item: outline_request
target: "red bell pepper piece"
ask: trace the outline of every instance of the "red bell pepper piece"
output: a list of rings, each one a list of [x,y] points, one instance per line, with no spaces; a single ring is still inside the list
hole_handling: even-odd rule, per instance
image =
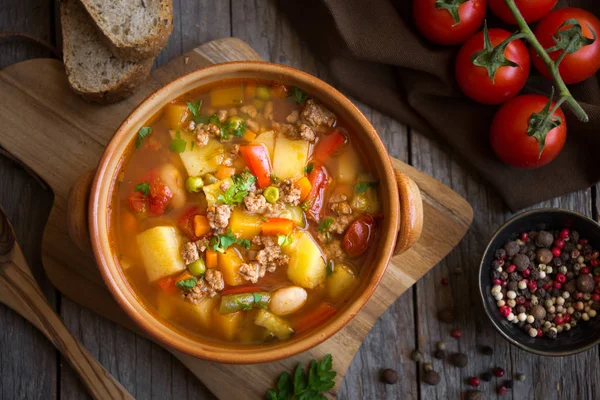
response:
[[[322,164],[346,142],[346,138],[339,129],[333,129],[330,133],[321,137],[318,142],[312,155],[312,158],[316,164]]]
[[[304,200],[303,205],[308,217],[312,220],[318,222],[320,219],[324,201],[325,190],[329,182],[326,171],[323,166],[315,166],[314,168],[308,176],[308,178],[311,184],[311,189],[306,199]]]
[[[260,144],[258,145],[248,145],[240,147],[240,152],[252,174],[256,176],[258,185],[261,189],[271,185],[271,180],[272,168],[270,158],[268,151],[264,145]]]

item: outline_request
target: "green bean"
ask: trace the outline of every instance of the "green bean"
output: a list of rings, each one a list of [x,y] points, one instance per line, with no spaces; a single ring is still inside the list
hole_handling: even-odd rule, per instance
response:
[[[219,311],[220,314],[228,314],[243,310],[249,310],[255,307],[260,308],[267,308],[270,301],[270,293],[266,292],[254,292],[252,293],[246,293],[234,294],[222,296]]]

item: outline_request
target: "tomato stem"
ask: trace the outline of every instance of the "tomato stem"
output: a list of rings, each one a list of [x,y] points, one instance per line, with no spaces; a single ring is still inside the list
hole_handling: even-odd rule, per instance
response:
[[[577,118],[583,122],[589,122],[589,117],[572,95],[561,77],[558,68],[558,62],[554,62],[546,51],[537,39],[533,33],[516,5],[514,0],[504,0],[514,17],[520,30],[524,35],[525,40],[531,45],[546,65],[552,77],[554,82],[558,89],[561,100],[565,101]],[[562,54],[567,54],[566,51]],[[560,62],[563,59],[559,58]]]

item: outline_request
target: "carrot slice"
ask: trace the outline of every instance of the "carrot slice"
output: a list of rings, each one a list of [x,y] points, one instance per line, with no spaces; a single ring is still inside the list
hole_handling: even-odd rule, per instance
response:
[[[309,179],[305,176],[297,180],[296,184],[299,188],[301,192],[300,197],[300,201],[304,201],[307,197],[311,191],[312,185]]]
[[[235,174],[235,168],[231,167],[223,166],[219,166],[214,176],[220,180],[230,177]]]
[[[217,268],[218,264],[218,254],[217,252],[210,249],[207,249],[205,253],[205,263],[207,268]]]
[[[284,235],[288,235],[294,230],[295,224],[292,220],[284,218],[273,217],[268,219],[267,221],[262,224],[262,234],[268,236],[274,236],[279,234]]]
[[[196,215],[193,217],[194,235],[199,238],[209,233],[211,228],[210,227],[207,217],[203,215]]]
[[[296,334],[306,331],[310,330],[320,325],[329,319],[337,312],[336,308],[328,303],[321,303],[317,308],[310,312],[306,314],[302,315],[295,319],[293,324]]]
[[[226,289],[221,293],[223,296],[233,294],[240,294],[254,292],[260,292],[262,291],[260,287],[256,286],[241,286],[237,287]]]

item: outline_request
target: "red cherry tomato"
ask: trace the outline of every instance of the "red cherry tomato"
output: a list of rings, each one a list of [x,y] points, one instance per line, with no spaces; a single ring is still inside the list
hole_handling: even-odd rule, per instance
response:
[[[561,29],[560,26],[566,21],[570,19],[576,19],[581,25],[583,35],[588,38],[593,39],[595,34],[597,38],[592,44],[584,46],[575,52],[566,55],[559,66],[559,72],[562,78],[567,84],[578,83],[588,78],[597,72],[600,68],[600,20],[592,14],[584,10],[576,8],[566,8],[551,12],[540,21],[535,30],[535,35],[541,44],[546,49],[551,48],[555,45],[554,36],[559,30],[564,30],[569,28],[573,25],[567,25]],[[534,65],[539,72],[546,77],[550,78],[550,74],[542,60],[532,48],[532,60]],[[550,57],[555,60],[559,57],[563,50],[558,50],[549,53]]]
[[[515,0],[516,5],[526,22],[528,23],[537,21],[543,17],[552,10],[557,3],[558,0]],[[516,21],[507,5],[506,5],[505,0],[488,0],[489,7],[495,15],[504,21],[510,24],[516,24]]]
[[[193,220],[196,215],[202,215],[202,209],[198,206],[193,205],[186,208],[180,216],[177,221],[177,225],[181,230],[189,239],[194,241],[200,238],[195,236]]]
[[[168,186],[158,177],[156,170],[151,170],[145,175],[139,183],[147,183],[149,187],[148,193],[145,193],[141,190],[135,190],[129,194],[128,200],[130,207],[133,211],[138,213],[148,211],[151,216],[159,216],[163,214],[167,206],[173,197],[172,193]]]
[[[468,96],[481,103],[488,104],[500,104],[517,95],[526,83],[530,69],[530,58],[526,47],[521,40],[514,40],[508,44],[504,52],[506,59],[515,62],[519,67],[503,66],[497,69],[494,76],[494,81],[489,77],[487,69],[473,64],[471,57],[484,48],[484,31],[476,34],[464,43],[459,52],[456,61],[456,79],[462,91]],[[495,47],[512,34],[502,29],[490,29],[488,33],[491,42]]]
[[[540,112],[548,102],[548,97],[537,95],[521,95],[504,104],[495,115],[490,130],[490,139],[493,150],[500,159],[507,164],[522,168],[536,168],[547,164],[559,154],[565,144],[567,129],[566,120],[561,108],[557,109],[553,115],[561,118],[562,122],[559,126],[549,131],[546,137],[545,146],[539,157],[540,145],[535,137],[526,135],[531,115]],[[553,102],[551,108],[555,106]]]
[[[458,7],[458,11],[460,22],[455,22],[451,14],[447,9],[441,8],[436,8],[436,4],[440,0],[413,0],[413,15],[415,23],[420,32],[428,39],[436,43],[444,45],[455,45],[463,42],[479,29],[484,20],[486,9],[486,0],[467,0]],[[450,0],[442,0],[449,4],[453,2]]]
[[[342,242],[342,248],[349,256],[357,256],[363,253],[367,250],[370,243],[373,238],[375,221],[372,216],[367,214],[360,217],[351,223],[344,235]]]

